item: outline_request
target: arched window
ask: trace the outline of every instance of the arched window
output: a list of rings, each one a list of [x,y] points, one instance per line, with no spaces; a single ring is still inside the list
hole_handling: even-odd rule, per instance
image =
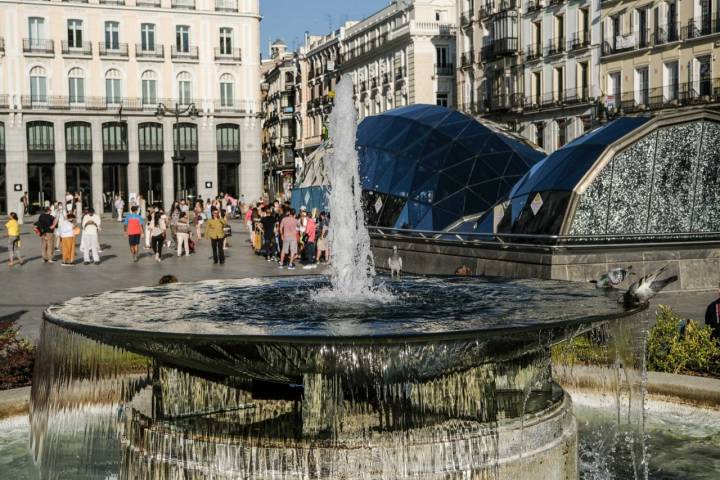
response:
[[[218,151],[239,151],[240,149],[239,126],[234,124],[221,124],[216,127],[216,145]]]
[[[91,124],[86,122],[69,122],[65,124],[65,136],[66,150],[71,151],[88,151],[92,150],[91,128]]]
[[[175,150],[180,151],[198,151],[197,132],[197,127],[195,124],[187,123],[181,123],[173,126],[174,130],[174,141],[176,144]]]
[[[68,90],[70,103],[85,103],[84,86],[84,72],[81,68],[75,67],[70,70],[68,74],[68,79],[69,85]]]
[[[140,123],[138,127],[139,151],[163,151],[163,128],[162,124],[153,122]]]
[[[28,151],[41,151],[45,152],[54,150],[54,128],[53,123],[44,121],[32,121],[27,123],[27,145]]]
[[[192,101],[192,78],[189,72],[181,72],[177,75],[178,87],[178,100],[181,105],[189,105]]]
[[[157,76],[155,72],[151,70],[147,70],[141,74],[141,82],[142,104],[145,105],[153,105],[157,103]]]
[[[107,122],[102,125],[103,147],[103,151],[128,151],[127,132],[127,124],[124,122]]]
[[[122,77],[120,71],[116,69],[111,69],[106,72],[105,78],[106,92],[106,100],[108,104],[120,104],[122,100],[121,89],[121,79]]]
[[[220,76],[220,101],[222,107],[230,107],[234,105],[234,79],[232,75],[227,73]]]
[[[47,102],[47,81],[46,72],[44,68],[40,66],[35,66],[30,71],[30,95],[32,103],[43,103]]]

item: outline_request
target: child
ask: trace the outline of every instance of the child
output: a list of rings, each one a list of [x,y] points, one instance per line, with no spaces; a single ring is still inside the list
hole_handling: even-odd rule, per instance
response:
[[[20,227],[17,214],[14,212],[9,213],[9,219],[5,226],[7,231],[9,258],[9,265],[11,268],[14,264],[14,259],[17,258],[19,264],[22,265],[23,261],[20,252]]]

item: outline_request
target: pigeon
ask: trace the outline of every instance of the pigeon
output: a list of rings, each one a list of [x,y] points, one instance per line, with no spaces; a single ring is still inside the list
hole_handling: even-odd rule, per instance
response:
[[[617,301],[623,304],[627,307],[634,307],[649,303],[649,300],[653,297],[669,284],[678,280],[678,277],[674,275],[659,281],[658,278],[666,269],[666,265],[654,272],[644,276],[630,286],[628,290]]]
[[[402,258],[398,255],[398,251],[397,246],[393,246],[393,251],[392,255],[388,258],[387,263],[389,269],[391,273],[391,278],[394,278],[397,274],[397,278],[400,278],[401,273],[403,264],[402,262]]]
[[[610,270],[602,274],[598,280],[593,280],[589,283],[594,283],[597,289],[606,288],[613,288],[621,283],[630,275],[634,275],[634,272],[631,272],[632,266],[628,266],[627,268],[618,267]]]

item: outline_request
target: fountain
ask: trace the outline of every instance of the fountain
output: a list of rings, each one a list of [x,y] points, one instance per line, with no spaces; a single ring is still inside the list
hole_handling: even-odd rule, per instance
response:
[[[331,278],[244,279],[134,288],[71,300],[46,310],[38,352],[31,406],[32,449],[43,478],[110,478],[133,479],[205,478],[222,479],[462,479],[538,478],[564,480],[578,478],[577,428],[569,396],[552,380],[549,348],[599,322],[631,316],[642,309],[625,310],[611,297],[589,287],[553,281],[412,278],[380,285],[375,277],[368,237],[363,221],[354,142],[355,116],[348,79],[340,82],[332,129],[336,156],[330,164],[333,259]]]

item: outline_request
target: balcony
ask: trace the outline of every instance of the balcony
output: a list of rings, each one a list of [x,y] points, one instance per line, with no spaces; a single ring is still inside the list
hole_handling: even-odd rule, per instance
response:
[[[466,26],[472,24],[474,11],[470,10],[467,10],[462,12],[460,18],[460,22],[461,26]]]
[[[501,12],[511,10],[515,10],[518,6],[517,0],[502,0],[500,4],[500,7],[499,12]]]
[[[175,60],[184,61],[196,61],[199,59],[198,46],[192,46],[182,49],[178,49],[176,45],[173,45],[171,49],[171,58]]]
[[[387,73],[386,73],[382,75],[382,83],[383,85],[387,85],[390,83],[391,79],[391,74]]]
[[[125,5],[125,0],[99,0],[99,4],[104,5],[122,6]]]
[[[651,42],[653,46],[659,46],[678,41],[680,40],[680,33],[681,29],[679,24],[670,24],[664,27],[657,27],[652,35]]]
[[[193,10],[196,8],[195,5],[195,0],[172,0],[171,5],[172,8],[177,9],[186,9]]]
[[[88,0],[62,0],[62,2],[67,3],[81,3],[85,4],[89,3]]]
[[[49,39],[23,38],[23,52],[27,54],[54,55],[54,40]]]
[[[242,57],[240,48],[232,49],[225,49],[217,47],[214,50],[214,54],[215,60],[219,61],[236,62],[241,62]]]
[[[531,61],[536,60],[542,57],[542,46],[539,44],[534,44],[528,46],[526,50],[525,57],[527,61]]]
[[[565,2],[563,1],[565,0],[548,0],[547,2],[547,6],[550,7],[558,6]]]
[[[576,51],[581,50],[590,46],[590,31],[585,31],[583,32],[577,32],[573,34],[568,42],[568,51]]]
[[[471,51],[466,52],[461,55],[461,67],[464,68],[470,67],[473,65],[474,61],[474,55],[475,55],[473,50],[469,50]]]
[[[491,16],[496,12],[495,5],[494,1],[485,1],[480,7],[478,11],[478,16],[481,18],[486,18]]]
[[[395,80],[397,81],[401,80],[405,77],[406,71],[406,67],[400,67],[395,69]]]
[[[164,60],[164,46],[158,44],[152,45],[148,45],[136,44],[135,52],[136,58],[140,59],[159,60]]]
[[[435,71],[437,76],[453,76],[455,72],[455,69],[453,64],[446,64],[444,65],[436,65],[435,67]]]
[[[161,7],[161,1],[159,0],[136,0],[136,6],[141,7]]]
[[[62,55],[67,57],[80,56],[92,56],[92,46],[91,42],[82,42],[71,45],[66,41],[61,41],[61,47]]]
[[[646,111],[650,111],[694,105],[715,105],[720,104],[720,78],[706,78],[694,82],[680,83],[658,87],[623,92],[616,96],[609,95],[604,103],[624,114],[628,114]]]
[[[541,0],[531,0],[527,2],[526,7],[526,13],[533,13],[538,11],[542,9],[543,7]]]
[[[549,40],[546,44],[546,48],[545,53],[548,56],[558,55],[563,53],[565,50],[565,41],[564,37],[560,37]]]
[[[720,33],[720,19],[713,19],[708,16],[698,19],[693,19],[689,20],[687,25],[682,30],[682,36],[683,40],[691,40],[714,34]]]
[[[117,43],[111,44],[103,43],[99,43],[98,52],[101,57],[128,58],[129,54],[128,43]]]
[[[649,28],[624,35],[619,35],[615,36],[609,41],[603,41],[601,56],[608,56],[637,50],[650,47],[651,45],[651,37]]]
[[[215,0],[215,11],[232,12],[238,12],[237,0]]]

